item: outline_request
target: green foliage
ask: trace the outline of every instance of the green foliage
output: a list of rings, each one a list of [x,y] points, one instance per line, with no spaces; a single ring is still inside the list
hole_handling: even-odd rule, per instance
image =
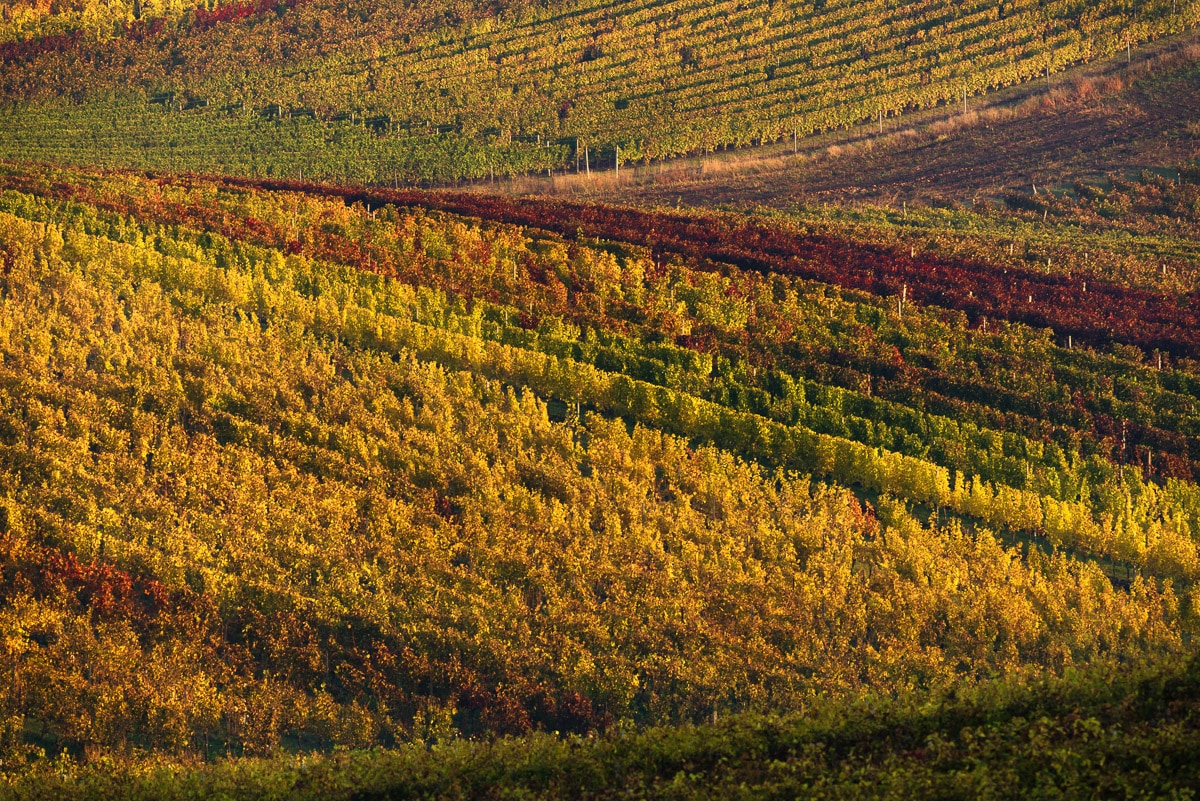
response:
[[[738,716],[721,723],[563,740],[546,735],[342,755],[321,759],[241,760],[199,769],[150,764],[127,767],[102,764],[81,770],[45,771],[0,791],[0,799],[181,799],[216,797],[235,799],[598,798],[673,799],[730,798],[922,799],[947,798],[1189,798],[1199,778],[1193,754],[1200,741],[1196,664],[1172,664],[1124,675],[1085,673],[1035,686],[1002,681],[946,696],[907,695],[895,700],[869,698],[851,703],[821,703],[804,716]]]
[[[917,251],[957,257],[982,258],[990,263],[1060,274],[1092,275],[1098,280],[1182,295],[1200,289],[1200,248],[1199,181],[1188,178],[1186,167],[1179,166],[1171,178],[1145,173],[1136,181],[1115,175],[1108,186],[1080,182],[1052,193],[1043,188],[1035,197],[1010,195],[1010,207],[1000,210],[977,206],[969,210],[906,205],[900,209],[868,206],[851,208],[832,205],[791,209],[786,213],[769,212],[773,219],[790,219],[811,230],[874,242],[899,242]],[[1104,211],[1115,206],[1122,210],[1116,217]]]
[[[564,146],[540,147],[530,143],[498,141],[495,137],[468,138],[432,131],[381,137],[367,127],[344,120],[321,121],[271,110],[263,113],[233,110],[221,115],[199,111],[176,112],[138,100],[95,103],[83,109],[47,104],[25,107],[14,116],[4,115],[3,157],[73,164],[82,156],[94,167],[127,167],[201,173],[219,172],[257,177],[283,177],[390,184],[394,181],[456,181],[468,178],[536,173],[560,166],[570,151]],[[55,131],[70,132],[67,139],[55,141]]]
[[[2,117],[2,155],[12,158],[240,174],[306,175],[316,179],[368,181],[483,178],[495,173],[579,169],[585,148],[591,165],[640,161],[788,138],[894,116],[1026,81],[1191,27],[1198,21],[1196,2],[1092,3],[1085,8],[1066,2],[935,2],[916,7],[883,1],[713,3],[574,0],[544,5],[514,4],[492,16],[478,4],[357,5],[317,2],[208,29],[177,26],[144,41],[123,37],[45,53],[7,65],[0,94],[19,104]]]
[[[600,244],[572,243],[503,226],[473,227],[453,218],[383,209],[377,215],[312,198],[223,192],[167,184],[167,195],[138,208],[145,220],[184,206],[222,229],[334,256],[473,297],[493,297],[515,306],[472,300],[471,306],[440,291],[421,291],[409,299],[339,300],[339,315],[365,319],[348,340],[357,345],[414,350],[424,358],[534,390],[544,397],[589,408],[732,450],[771,467],[796,468],[877,494],[883,492],[1126,564],[1167,576],[1191,579],[1198,570],[1188,544],[1200,535],[1200,500],[1191,483],[1114,464],[1122,455],[1097,427],[1118,415],[1140,427],[1133,434],[1178,443],[1167,455],[1135,447],[1131,454],[1146,465],[1188,456],[1198,423],[1195,417],[1200,388],[1186,371],[1149,369],[1137,350],[1105,356],[1057,347],[1047,333],[1007,325],[987,334],[934,307],[888,314],[889,299],[833,293],[823,285],[673,264],[660,270],[644,252],[622,247],[620,259]],[[102,180],[91,190],[99,198],[127,191],[124,178]],[[684,346],[696,333],[721,343],[715,352],[699,353]],[[10,195],[11,207],[38,217],[37,209]],[[108,234],[115,221],[97,218],[88,228]],[[536,331],[518,327],[517,321],[540,318]],[[211,235],[203,234],[193,244],[214,248]],[[827,386],[829,380],[851,384],[857,392]],[[925,411],[940,396],[941,415]]]

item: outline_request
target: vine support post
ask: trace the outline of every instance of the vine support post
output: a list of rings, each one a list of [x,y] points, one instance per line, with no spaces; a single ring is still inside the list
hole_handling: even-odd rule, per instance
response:
[[[1127,443],[1127,420],[1122,419],[1121,438],[1121,465],[1124,466],[1126,461]]]

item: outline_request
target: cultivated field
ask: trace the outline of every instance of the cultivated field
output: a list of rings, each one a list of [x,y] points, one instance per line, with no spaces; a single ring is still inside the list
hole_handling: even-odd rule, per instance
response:
[[[1195,638],[1200,629],[1200,62],[1196,3],[717,2],[369,3],[347,0],[106,4],[7,5],[0,16],[0,782],[0,799],[859,798],[1190,798],[1200,737]]]

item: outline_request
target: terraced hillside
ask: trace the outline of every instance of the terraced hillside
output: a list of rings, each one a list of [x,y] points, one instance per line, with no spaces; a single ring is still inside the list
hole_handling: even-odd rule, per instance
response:
[[[183,17],[170,25],[118,29],[113,36],[28,39],[7,48],[0,92],[9,104],[0,123],[0,156],[47,161],[377,183],[419,179],[442,181],[530,172],[576,170],[778,140],[902,114],[1042,77],[1196,25],[1200,5],[1176,0],[1138,3],[930,2],[898,5],[887,2],[665,2],[572,2],[490,8],[444,3],[406,6],[317,2],[271,7],[233,4]]]

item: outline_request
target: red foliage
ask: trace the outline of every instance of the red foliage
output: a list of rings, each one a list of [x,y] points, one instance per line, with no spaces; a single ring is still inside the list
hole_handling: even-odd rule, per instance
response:
[[[78,49],[86,41],[82,30],[75,30],[68,33],[37,37],[29,39],[0,43],[0,63],[10,64],[31,61],[44,54],[69,52]],[[121,36],[128,40],[141,43],[159,36],[166,29],[165,22],[161,17],[151,20],[139,20],[121,24]]]
[[[15,549],[12,543],[0,542],[0,602],[17,592],[27,592],[37,597],[55,598],[80,611],[88,611],[101,620],[126,620],[144,634],[169,626],[190,629],[215,614],[215,605],[211,599],[186,589],[174,590],[155,580],[137,576],[101,560],[82,561],[74,554],[31,544]]]
[[[676,336],[676,344],[683,347],[699,352],[704,353],[714,352],[717,348],[715,338],[710,332],[703,332]]]
[[[80,606],[91,609],[103,617],[145,620],[158,614],[167,604],[169,593],[165,587],[156,581],[135,578],[130,574],[104,562],[82,562],[73,554],[46,550],[40,553],[40,563],[33,579],[35,588],[43,594],[65,597],[73,596]]]
[[[479,218],[549,230],[571,239],[578,234],[647,246],[659,257],[666,253],[730,264],[746,270],[782,273],[882,295],[899,294],[905,286],[911,301],[964,311],[971,320],[1004,319],[1052,329],[1063,338],[1070,334],[1079,343],[1098,345],[1119,342],[1187,357],[1200,357],[1200,298],[1173,296],[1096,281],[1073,277],[1000,267],[976,260],[909,253],[879,245],[863,244],[724,215],[657,212],[556,200],[512,198],[477,194],[358,188],[246,179],[217,179],[233,185],[307,192],[375,206],[389,203],[442,210]]]
[[[264,14],[274,11],[292,9],[298,4],[299,0],[255,0],[251,2],[242,2],[224,3],[211,10],[197,9],[194,15],[193,27],[198,30],[206,30],[218,24],[234,21]]]
[[[434,510],[437,515],[445,519],[450,520],[457,519],[459,515],[459,509],[457,504],[451,498],[435,493]]]
[[[7,64],[29,61],[43,54],[65,52],[75,49],[83,40],[83,33],[77,30],[66,34],[60,34],[29,39],[0,43],[0,62]]]
[[[122,27],[122,33],[125,39],[141,43],[147,39],[155,37],[162,33],[165,28],[165,24],[163,18],[157,18],[149,21],[139,20],[129,23],[125,23]]]
[[[250,2],[235,2],[222,4],[211,10],[200,8],[195,10],[192,23],[192,30],[205,31],[221,23],[230,22],[257,16],[276,11],[281,12],[295,8],[302,0],[254,0]],[[37,37],[29,39],[0,43],[0,63],[9,64],[32,61],[39,56],[49,53],[61,53],[75,50],[85,43],[86,38],[81,30],[75,30],[68,33]],[[120,30],[122,38],[139,43],[156,38],[166,30],[165,20],[161,17],[150,20],[138,20],[121,24]]]
[[[748,331],[732,336],[699,326],[677,343],[704,352],[721,352],[733,358],[744,358],[759,367],[777,367],[825,383],[857,389],[870,384],[873,396],[905,403],[919,396],[927,412],[954,417],[979,418],[982,424],[1039,439],[1050,437],[1058,425],[1073,429],[1115,461],[1122,460],[1114,443],[1119,442],[1122,421],[1113,419],[1095,398],[1078,396],[1073,403],[1052,403],[1027,393],[1015,392],[986,379],[971,378],[904,361],[896,348],[814,352],[791,340],[789,321],[774,320],[776,330],[753,341]],[[116,199],[98,195],[85,184],[46,184],[31,176],[9,175],[2,183],[27,192],[80,201],[123,214],[220,233],[230,239],[244,239],[421,283],[434,280],[440,288],[468,300],[476,296],[499,300],[495,287],[481,286],[471,275],[445,270],[430,271],[418,241],[416,257],[400,264],[389,251],[313,227],[297,238],[254,217],[241,218],[214,205],[159,204],[149,197]],[[669,221],[688,226],[673,236],[690,236],[694,226],[700,239],[720,242],[726,217],[694,218],[604,207],[410,191],[363,195],[361,190],[292,183],[223,179],[227,184],[319,193],[350,202],[367,197],[373,206],[388,202],[437,208],[538,227],[519,216],[544,205],[553,209],[579,209],[588,226],[578,226],[578,218],[545,213],[546,227],[570,237],[578,232],[637,238],[639,228],[615,232],[601,226],[629,218],[649,225],[641,241],[651,243],[658,271],[666,271],[670,252],[664,243]],[[619,310],[595,311],[587,301],[585,288],[575,279],[565,287],[535,259],[524,259],[519,275],[520,313],[515,322],[527,329],[536,328],[543,315],[566,315],[582,324],[622,330],[624,324]],[[1156,476],[1200,476],[1200,438],[1132,422],[1127,425],[1127,442],[1154,450],[1148,473]],[[980,284],[1006,272],[983,265],[940,260],[949,266],[942,274],[960,275],[973,268]],[[868,272],[838,274],[839,264],[813,259],[806,263],[808,271],[823,270],[851,286],[871,278]],[[1092,280],[1087,295],[1152,296],[1116,287],[1100,287]],[[777,235],[801,247],[811,239],[784,228]],[[1181,331],[1177,347],[1194,347],[1200,331]],[[212,181],[185,176],[162,179],[187,186]],[[925,263],[904,253],[896,256],[905,270]],[[880,251],[842,242],[851,255]],[[720,268],[704,258],[697,258],[693,269]],[[1035,273],[1036,278],[1053,286],[1069,282]],[[1079,306],[1051,310],[1068,320]],[[714,220],[714,234],[694,219]],[[909,295],[914,296],[917,280],[909,278]],[[684,240],[677,251],[686,252],[691,245]],[[890,281],[885,270],[875,280]]]

